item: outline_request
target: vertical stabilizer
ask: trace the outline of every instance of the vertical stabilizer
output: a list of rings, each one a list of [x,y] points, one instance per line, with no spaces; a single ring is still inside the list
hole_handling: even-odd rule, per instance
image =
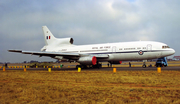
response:
[[[52,44],[56,39],[51,32],[47,27],[48,26],[42,26],[43,31],[44,35],[45,44],[48,45]]]

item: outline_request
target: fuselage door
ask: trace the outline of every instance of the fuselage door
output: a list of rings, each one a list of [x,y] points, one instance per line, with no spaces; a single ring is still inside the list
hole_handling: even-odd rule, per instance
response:
[[[152,45],[150,44],[147,45],[147,50],[150,51],[152,50]]]
[[[116,46],[113,46],[112,48],[112,52],[116,52]]]

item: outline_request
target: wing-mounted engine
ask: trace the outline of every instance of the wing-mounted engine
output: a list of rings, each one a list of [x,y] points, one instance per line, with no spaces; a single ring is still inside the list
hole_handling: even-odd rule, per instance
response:
[[[85,65],[95,65],[97,62],[97,58],[94,56],[86,56],[84,57],[80,57],[78,61],[80,64]]]

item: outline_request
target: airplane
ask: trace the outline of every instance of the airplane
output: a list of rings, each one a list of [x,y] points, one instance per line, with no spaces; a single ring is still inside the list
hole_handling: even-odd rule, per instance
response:
[[[38,55],[39,57],[44,56],[45,56],[60,60],[65,60],[71,62],[77,62],[81,65],[77,65],[76,68],[81,67],[81,68],[85,68],[89,67],[98,68],[102,67],[102,64],[99,62],[109,62],[112,67],[112,64],[121,64],[123,60],[124,61],[128,61],[143,60],[155,59],[172,55],[175,53],[175,50],[171,48],[166,44],[160,42],[150,41],[142,41],[126,42],[110,43],[100,44],[80,45],[73,45],[73,38],[56,38],[47,27],[48,26],[42,26],[43,31],[44,35],[45,45],[41,50],[42,51],[34,51],[14,50],[7,50],[10,52],[15,52],[25,54]]]

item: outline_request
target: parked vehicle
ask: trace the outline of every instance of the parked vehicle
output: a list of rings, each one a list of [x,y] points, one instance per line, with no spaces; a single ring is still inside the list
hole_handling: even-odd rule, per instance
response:
[[[168,66],[167,60],[166,57],[161,57],[163,58],[158,58],[156,62],[156,65],[154,66],[159,67],[163,67],[164,65],[164,67]]]

